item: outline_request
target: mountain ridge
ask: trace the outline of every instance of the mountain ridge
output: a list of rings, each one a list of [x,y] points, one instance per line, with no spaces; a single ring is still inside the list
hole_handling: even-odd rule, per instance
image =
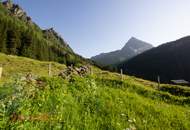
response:
[[[189,81],[190,81],[190,66],[189,56],[190,54],[189,52],[190,48],[190,36],[185,36],[187,37],[184,37],[174,41],[168,42],[150,50],[143,53],[139,55],[128,61],[125,61],[116,67],[121,68],[125,71],[123,72],[140,77],[146,79],[155,81],[157,80],[157,76],[160,76],[161,80],[161,82],[168,83],[170,83],[172,79],[173,80],[183,79]]]
[[[40,60],[47,61],[55,61],[61,63],[63,63],[69,65],[74,64],[72,65],[79,64],[86,64],[90,63],[90,61],[75,53],[72,49],[58,33],[52,28],[44,30],[42,29],[36,24],[32,20],[27,14],[19,5],[15,4],[10,1],[2,1],[4,2],[0,2],[0,23],[1,21],[0,30],[0,52],[11,55],[15,55],[27,57]]]
[[[150,44],[140,40],[134,37],[131,37],[125,45],[120,49],[115,51],[104,53],[102,53],[98,55],[91,57],[91,61],[92,60],[98,64],[99,65],[105,67],[103,66],[107,66],[120,63],[121,62],[129,59],[139,54],[152,48],[153,46]]]

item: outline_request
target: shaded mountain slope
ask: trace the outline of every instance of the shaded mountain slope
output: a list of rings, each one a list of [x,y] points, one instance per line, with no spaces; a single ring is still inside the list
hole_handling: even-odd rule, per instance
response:
[[[183,79],[190,81],[190,36],[188,36],[178,40],[164,44],[156,48],[150,50],[140,55],[139,55],[132,59],[128,61],[122,63],[117,67],[119,68],[123,68],[124,72],[141,77],[151,80],[157,80],[157,78],[158,74],[161,78],[161,82],[170,82],[170,80]]]

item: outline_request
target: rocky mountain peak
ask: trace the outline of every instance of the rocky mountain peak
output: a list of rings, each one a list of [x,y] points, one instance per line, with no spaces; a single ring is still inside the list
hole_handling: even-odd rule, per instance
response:
[[[103,53],[99,55],[95,56],[91,58],[95,63],[101,66],[107,66],[117,64],[126,60],[128,60],[152,48],[153,46],[150,44],[143,41],[136,39],[138,38],[133,37],[131,38],[130,38],[123,48],[119,50],[114,51],[107,53]]]
[[[136,40],[140,40],[134,37],[132,37],[128,40],[131,41]]]
[[[23,21],[24,21],[31,24],[33,23],[31,18],[28,16],[27,15],[25,11],[17,4],[12,3],[10,0],[8,0],[3,2],[2,1],[2,5],[9,11],[10,15],[12,15],[16,17],[17,17]]]
[[[153,46],[152,45],[148,43],[138,39],[134,37],[131,37],[125,45],[121,50],[128,50],[130,48],[136,49],[143,48],[152,48]]]

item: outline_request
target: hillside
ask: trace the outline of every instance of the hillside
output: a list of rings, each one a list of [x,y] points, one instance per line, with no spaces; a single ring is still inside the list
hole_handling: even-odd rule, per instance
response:
[[[122,49],[107,53],[103,53],[99,55],[92,57],[91,59],[100,66],[103,67],[112,65],[121,63],[122,62],[130,59],[139,54],[143,53],[143,52],[148,50],[152,48],[153,46],[147,43],[137,39],[133,37],[125,44],[125,45]]]
[[[175,130],[179,129],[188,130],[190,126],[190,111],[189,113],[190,106],[189,101],[190,90],[188,87],[184,87],[161,84],[159,89],[156,83],[136,78],[135,77],[123,76],[123,80],[121,80],[121,76],[115,73],[112,73],[92,67],[93,73],[81,77],[73,73],[71,76],[65,79],[56,75],[62,70],[67,68],[65,66],[57,63],[52,63],[55,72],[53,72],[54,76],[49,77],[47,71],[48,62],[43,62],[26,58],[14,56],[8,56],[0,53],[0,61],[3,65],[4,70],[3,79],[1,79],[0,90],[0,128],[3,129],[60,129],[78,129],[89,130],[102,129],[100,130],[111,129],[121,130],[128,129],[132,130],[139,129],[153,130],[160,129]],[[26,72],[30,72],[36,77],[32,80],[22,79]]]
[[[45,61],[55,61],[61,63],[68,64],[66,65],[77,64],[83,64],[88,63],[88,61],[82,57],[74,53],[73,51],[60,35],[52,28],[44,30],[43,30],[36,24],[32,20],[22,8],[18,5],[14,4],[11,2],[6,1],[2,3],[0,3],[0,52],[2,52],[8,54],[22,56]]]
[[[190,81],[190,62],[189,58],[190,54],[189,48],[190,50],[190,37],[188,36],[175,41],[164,44],[156,48],[150,50],[142,54],[137,56],[129,61],[126,61],[119,65],[118,68],[123,68],[124,72],[151,80],[155,81],[156,80],[158,75],[161,77],[161,81],[167,83],[169,83],[171,79],[172,80],[184,79],[188,81]]]
[[[66,68],[66,66],[62,64],[59,64],[55,62],[49,62],[39,61],[23,57],[20,57],[11,55],[7,55],[0,53],[0,68],[2,65],[3,69],[3,75],[0,81],[0,83],[9,81],[10,80],[15,77],[21,77],[27,75],[28,73],[32,73],[35,76],[48,76],[48,73],[49,63],[51,63],[52,69],[52,75],[58,75],[59,72],[65,68]]]

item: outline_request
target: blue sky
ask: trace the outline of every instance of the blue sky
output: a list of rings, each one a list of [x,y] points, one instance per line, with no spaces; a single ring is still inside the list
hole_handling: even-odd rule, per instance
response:
[[[163,43],[175,40],[184,36],[190,35],[190,0],[13,0],[14,2],[19,4],[26,11],[28,15],[32,17],[33,21],[37,23],[41,28],[48,28],[53,27],[68,43],[72,47],[74,51],[81,55],[85,57],[90,57],[103,52],[107,52],[115,50],[122,48],[129,39],[133,36],[137,38],[150,43],[156,46]]]

